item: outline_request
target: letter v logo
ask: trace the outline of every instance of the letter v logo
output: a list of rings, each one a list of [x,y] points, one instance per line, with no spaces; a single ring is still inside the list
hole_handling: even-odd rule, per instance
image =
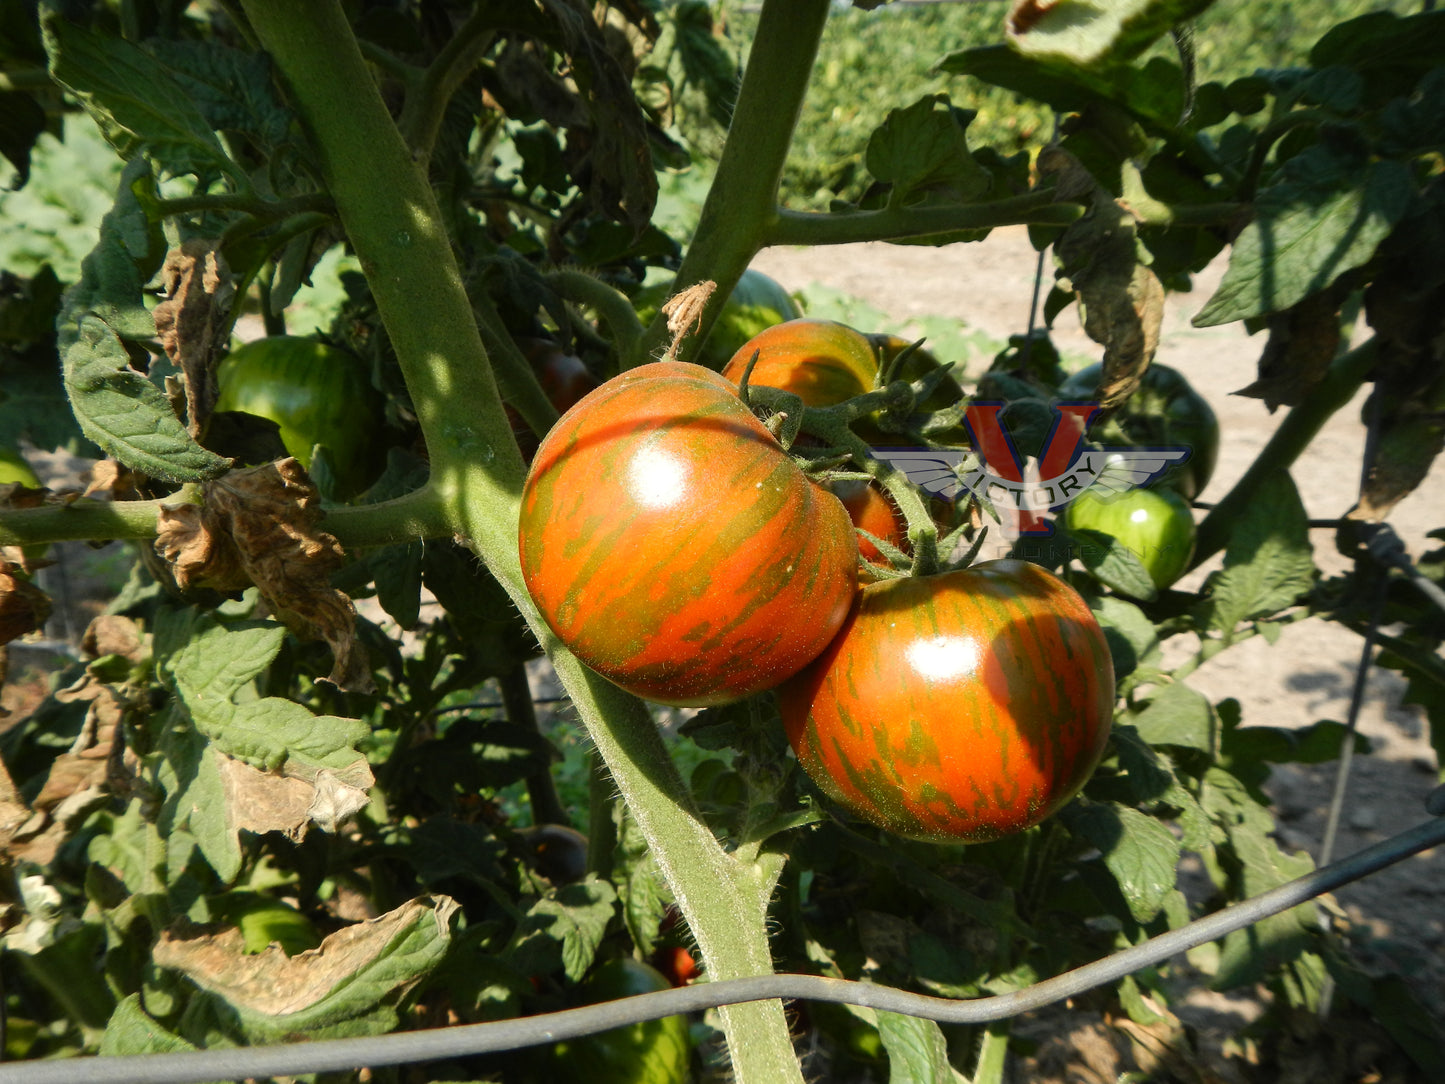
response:
[[[1006,404],[1002,402],[974,402],[965,410],[965,425],[984,468],[983,485],[974,487],[992,499],[996,508],[1002,503],[1018,509],[1020,534],[1049,534],[1052,528],[1035,510],[1044,510],[1056,503],[1049,485],[1065,473],[1077,455],[1088,425],[1102,408],[1097,403],[1055,403],[1055,422],[1044,443],[1038,467],[1038,479],[1025,479],[1023,460],[1003,424],[1001,415]],[[1036,500],[1030,489],[1049,491],[1048,497]],[[1013,496],[1009,502],[997,500],[1005,494]]]

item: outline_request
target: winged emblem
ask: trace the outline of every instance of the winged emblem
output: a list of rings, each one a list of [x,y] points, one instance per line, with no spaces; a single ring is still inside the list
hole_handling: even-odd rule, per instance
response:
[[[962,488],[955,467],[971,454],[964,449],[872,449],[876,458],[886,462],[904,474],[912,483],[931,495],[947,501],[953,500]]]
[[[1090,450],[1081,455],[1072,468],[1073,472],[1093,470],[1094,479],[1084,488],[1102,496],[1122,493],[1129,489],[1148,485],[1177,463],[1187,460],[1190,454],[1189,448],[1113,448]]]

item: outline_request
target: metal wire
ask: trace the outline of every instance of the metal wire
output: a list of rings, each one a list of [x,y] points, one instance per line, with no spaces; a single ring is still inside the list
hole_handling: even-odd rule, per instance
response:
[[[850,1004],[953,1024],[975,1024],[1004,1019],[1069,998],[1269,917],[1445,842],[1445,817],[1425,822],[1336,863],[1145,942],[1020,991],[966,1001],[926,996],[879,985],[804,975],[783,974],[705,983],[540,1016],[431,1030],[273,1046],[163,1054],[77,1058],[0,1066],[0,1084],[186,1084],[345,1070],[447,1059],[532,1046],[680,1013],[695,1012],[722,1005],[783,998]]]

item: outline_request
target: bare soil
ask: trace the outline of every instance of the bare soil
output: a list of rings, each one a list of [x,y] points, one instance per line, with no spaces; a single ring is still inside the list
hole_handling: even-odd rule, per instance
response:
[[[897,321],[896,327],[870,329],[907,335],[918,318],[948,315],[998,341],[1026,330],[1038,258],[1022,228],[996,230],[984,241],[936,249],[871,243],[809,250],[776,248],[763,251],[752,265],[805,295],[815,283],[859,297]],[[1359,635],[1323,619],[1310,619],[1290,627],[1273,647],[1256,637],[1222,653],[1189,676],[1189,684],[1216,702],[1230,696],[1242,702],[1244,723],[1298,728],[1322,719],[1345,720],[1363,645]],[[1018,1032],[1042,1026],[1040,1052],[1019,1070],[1031,1082],[1117,1080],[1121,1071],[1153,1069],[1152,1079],[1233,1080],[1264,1054],[1235,1048],[1227,1061],[1220,1052],[1241,1026],[1258,1015],[1269,995],[1258,990],[1223,998],[1200,987],[1174,1008],[1189,1024],[1196,1049],[1187,1069],[1159,1056],[1160,1038],[1098,1028],[1071,1011],[1066,1018],[1019,1022]],[[1371,756],[1354,759],[1334,854],[1344,856],[1426,819],[1424,800],[1439,781],[1437,760],[1421,709],[1400,705],[1405,684],[1396,672],[1372,668],[1357,725],[1373,746]],[[1266,443],[1286,411],[1270,414],[1261,401],[1231,394],[1253,381],[1263,335],[1251,339],[1239,325],[1196,329],[1189,322],[1212,293],[1225,269],[1220,261],[1198,276],[1192,293],[1170,296],[1157,360],[1184,372],[1220,416],[1223,439],[1218,469],[1201,501],[1216,501],[1232,487]],[[1438,849],[1348,886],[1335,896],[1351,922],[1369,936],[1368,963],[1404,975],[1441,1020],[1445,1017],[1445,911],[1438,906],[1445,881],[1445,849]],[[1350,508],[1357,493],[1365,433],[1359,417],[1365,391],[1328,423],[1291,472],[1313,519],[1337,518]],[[1271,781],[1282,844],[1318,857],[1337,766],[1280,766]],[[1390,1056],[1318,1058],[1335,1046],[1304,1019],[1270,1054],[1273,1075],[1250,1079],[1365,1080],[1405,1079]],[[1427,483],[1394,510],[1390,521],[1416,559],[1432,547],[1425,533],[1445,524],[1445,469],[1437,469]],[[1052,337],[1063,354],[1098,358],[1102,351],[1084,335],[1072,307],[1059,316]],[[1312,531],[1316,563],[1325,574],[1343,571],[1350,563],[1336,551],[1332,530]],[[992,359],[942,357],[978,374]],[[1356,1050],[1382,1045],[1367,1028],[1350,1040]],[[1170,641],[1172,660],[1184,661],[1198,644]],[[1193,587],[1218,565],[1218,557],[1195,571],[1182,586]]]

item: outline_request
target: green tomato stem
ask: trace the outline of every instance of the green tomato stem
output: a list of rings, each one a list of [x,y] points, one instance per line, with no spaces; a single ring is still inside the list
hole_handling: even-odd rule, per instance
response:
[[[724,852],[700,816],[645,706],[587,669],[551,635],[523,583],[516,540],[523,466],[435,199],[373,84],[338,0],[296,4],[283,0],[242,0],[260,41],[270,52],[315,143],[323,174],[387,327],[427,442],[432,470],[430,487],[537,634],[680,903],[713,978],[772,973],[765,919],[769,885]],[[723,1011],[736,1078],[744,1084],[776,1084],[802,1080],[779,1001],[767,1001]],[[795,19],[778,0],[770,0],[774,23]],[[806,0],[821,24],[827,0]]]
[[[1374,367],[1377,341],[1373,338],[1335,359],[1323,380],[1310,391],[1302,402],[1288,413],[1264,448],[1229,493],[1216,504],[1199,526],[1195,553],[1189,568],[1195,568],[1225,546],[1234,521],[1248,505],[1262,481],[1272,471],[1290,468],[1330,417],[1349,402]]]
[[[625,295],[589,273],[575,268],[562,268],[545,276],[547,283],[569,300],[593,308],[608,327],[621,368],[632,368],[646,359],[639,353],[644,329],[630,300]]]
[[[678,360],[692,360],[736,283],[775,226],[779,182],[830,6],[830,0],[764,0],[753,45],[739,90],[729,133],[694,236],[673,285],[679,291],[711,278],[718,285],[704,311],[697,334],[685,338],[677,354]],[[668,343],[666,317],[659,312],[645,334],[640,355],[623,364],[628,368],[661,353]]]
[[[826,245],[868,241],[914,239],[961,231],[987,229],[1010,224],[1050,225],[1066,226],[1078,219],[1085,209],[1079,204],[1056,202],[1056,194],[1050,189],[1040,189],[1022,195],[985,203],[891,208],[867,211],[828,213],[780,210],[764,233],[759,247],[782,245]]]
[[[398,124],[406,143],[412,147],[420,162],[429,163],[438,133],[448,104],[465,79],[476,67],[495,37],[494,13],[489,5],[482,5],[459,27],[414,86],[410,87]]]

